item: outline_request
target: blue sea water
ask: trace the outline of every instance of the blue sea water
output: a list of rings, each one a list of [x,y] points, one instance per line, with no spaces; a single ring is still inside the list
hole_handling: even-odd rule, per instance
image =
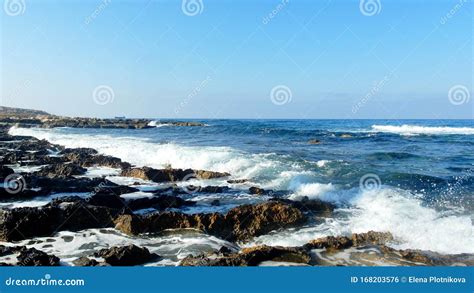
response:
[[[206,123],[206,127],[177,127],[166,124],[167,120],[156,119],[156,127],[142,130],[108,129],[12,129],[13,134],[31,135],[70,147],[93,147],[103,153],[116,156],[139,166],[186,168],[203,169],[229,172],[233,179],[249,179],[250,183],[233,187],[243,190],[240,194],[224,195],[218,199],[227,203],[220,211],[248,201],[260,201],[244,193],[249,186],[259,186],[281,192],[281,196],[297,200],[316,198],[335,203],[339,208],[335,218],[289,231],[282,231],[256,238],[252,243],[298,245],[320,236],[379,230],[392,232],[399,242],[399,247],[431,250],[444,253],[474,253],[474,236],[472,223],[474,210],[474,120],[192,120]],[[213,211],[208,204],[216,195],[205,196],[198,195],[192,199],[203,202],[201,211]],[[212,180],[207,185],[230,185],[224,180]]]

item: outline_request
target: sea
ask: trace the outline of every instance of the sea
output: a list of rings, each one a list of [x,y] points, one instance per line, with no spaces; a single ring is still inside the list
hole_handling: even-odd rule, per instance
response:
[[[336,236],[373,230],[391,232],[395,239],[389,246],[399,249],[421,249],[446,254],[474,253],[474,120],[204,120],[192,119],[204,123],[204,127],[179,127],[168,124],[172,120],[155,119],[149,129],[93,129],[61,128],[49,129],[12,127],[10,134],[32,136],[68,147],[91,147],[104,154],[118,157],[137,166],[188,168],[210,170],[230,173],[232,177],[191,183],[204,186],[209,185],[230,186],[232,191],[221,194],[188,193],[182,196],[198,203],[182,211],[187,213],[210,212],[225,212],[238,205],[259,203],[270,199],[270,195],[262,196],[249,194],[248,187],[255,186],[274,191],[276,195],[294,200],[317,199],[333,203],[337,206],[333,217],[313,220],[300,227],[275,231],[255,238],[247,242],[235,244],[194,231],[132,237],[121,234],[113,229],[94,229],[78,232],[62,231],[49,244],[49,252],[56,254],[66,261],[97,247],[133,243],[144,246],[165,257],[157,265],[173,265],[187,255],[210,251],[226,246],[236,249],[243,247],[264,244],[269,245],[300,246],[313,239],[330,235]],[[118,170],[97,167],[88,169],[87,177],[104,176],[119,184],[132,184],[136,179],[120,177]],[[157,183],[142,182],[143,192],[123,196],[130,198],[149,196],[145,191],[159,187]],[[18,202],[18,206],[42,206],[46,198],[25,202]],[[247,183],[229,184],[227,179],[249,179]],[[210,204],[217,199],[220,206]],[[152,212],[144,209],[141,213]]]

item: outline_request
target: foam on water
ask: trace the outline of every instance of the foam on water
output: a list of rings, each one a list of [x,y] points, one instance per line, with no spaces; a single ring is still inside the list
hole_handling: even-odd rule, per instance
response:
[[[318,187],[311,185],[302,188],[306,194],[313,188],[316,197],[338,203],[345,202],[351,206],[337,211],[339,215],[333,219],[327,219],[321,224],[296,230],[287,230],[258,237],[249,245],[260,244],[294,246],[300,246],[313,239],[330,235],[334,236],[373,231],[391,232],[396,240],[391,246],[400,249],[414,249],[429,250],[445,254],[468,253],[474,253],[474,227],[470,216],[444,214],[431,208],[424,206],[420,200],[402,190],[384,188],[377,190],[358,192],[354,190],[335,191],[333,188],[325,193]]]
[[[83,147],[91,147],[104,154],[115,156],[138,166],[147,166],[161,168],[170,165],[174,168],[183,168],[202,169],[223,172],[229,172],[235,178],[242,178],[255,179],[258,184],[266,188],[273,188],[286,189],[293,179],[311,174],[311,172],[305,171],[302,166],[286,161],[284,157],[273,154],[251,154],[228,147],[202,147],[184,146],[173,143],[159,144],[143,138],[131,137],[114,137],[107,135],[76,134],[68,133],[60,129],[19,128],[12,127],[9,134],[31,136],[41,139],[45,139],[53,143],[72,148]]]
[[[196,255],[217,250],[224,246],[234,250],[239,249],[235,245],[212,236],[210,236],[191,230],[186,230],[167,232],[157,235],[150,235],[143,237],[134,237],[123,234],[113,229],[109,228],[107,229],[90,229],[76,232],[62,231],[51,237],[43,237],[35,238],[35,241],[25,240],[14,244],[17,245],[24,245],[35,248],[50,254],[58,256],[64,264],[71,265],[73,260],[82,256],[89,256],[99,249],[115,246],[124,246],[132,244],[143,247],[147,247],[152,253],[158,253],[164,259],[147,265],[176,265],[182,259],[190,254]],[[13,244],[6,242],[0,243],[7,246]]]
[[[421,134],[430,135],[474,135],[474,128],[470,127],[429,127],[413,125],[391,126],[393,125],[373,125],[372,128],[373,131],[378,132],[394,133],[404,135],[417,135]]]

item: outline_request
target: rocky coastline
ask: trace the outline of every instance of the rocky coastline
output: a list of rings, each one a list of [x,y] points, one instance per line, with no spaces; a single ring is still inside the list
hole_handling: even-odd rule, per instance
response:
[[[230,179],[231,174],[207,170],[137,167],[116,157],[104,155],[91,148],[69,148],[32,137],[11,135],[7,132],[11,126],[30,127],[65,127],[123,128],[140,129],[147,128],[150,121],[140,119],[123,121],[102,119],[59,118],[43,113],[36,113],[33,117],[22,115],[0,117],[0,179],[4,183],[0,189],[0,203],[12,203],[66,192],[70,195],[55,198],[45,205],[36,207],[1,207],[0,215],[0,257],[11,260],[0,265],[35,266],[52,266],[63,265],[58,257],[24,245],[16,245],[20,241],[51,236],[60,231],[78,231],[94,228],[110,228],[126,235],[137,236],[177,229],[192,229],[241,246],[237,251],[224,247],[208,254],[190,255],[180,261],[181,266],[250,266],[275,264],[286,265],[351,265],[351,262],[331,263],[327,259],[345,252],[350,252],[360,258],[359,264],[371,264],[384,261],[393,265],[474,265],[474,255],[442,255],[426,251],[408,250],[397,250],[389,246],[394,240],[390,233],[373,231],[345,236],[318,238],[301,247],[259,246],[245,247],[245,243],[255,237],[267,234],[276,230],[302,226],[311,221],[331,216],[336,207],[332,204],[317,200],[293,201],[280,196],[278,191],[264,190],[257,186],[250,187],[248,194],[270,197],[264,202],[252,205],[244,204],[223,212],[185,214],[180,208],[192,206],[197,203],[182,196],[189,192],[216,193],[231,190],[232,186],[180,186],[176,185],[191,179],[203,180],[217,178],[229,178],[229,184],[244,184],[247,179]],[[142,265],[162,257],[145,248],[130,244],[126,246],[110,247],[73,260],[75,266],[119,266]],[[100,177],[83,177],[89,167],[107,167],[119,169],[122,177],[166,184],[165,188],[150,190],[147,197],[127,199],[122,196],[138,191],[139,182],[128,185],[121,185]],[[13,166],[36,167],[35,171],[15,172]],[[137,213],[137,210],[154,209],[151,213]],[[85,197],[74,194],[87,193]]]

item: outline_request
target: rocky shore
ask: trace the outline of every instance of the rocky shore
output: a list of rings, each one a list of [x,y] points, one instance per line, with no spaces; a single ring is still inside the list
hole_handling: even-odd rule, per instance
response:
[[[240,205],[224,212],[186,213],[185,208],[195,206],[196,202],[183,196],[190,193],[216,194],[233,190],[231,186],[195,186],[179,184],[191,180],[228,179],[229,184],[246,184],[248,179],[230,179],[231,174],[209,170],[137,167],[116,157],[104,155],[91,148],[79,148],[71,149],[32,137],[8,135],[8,130],[13,124],[25,127],[88,127],[147,128],[149,121],[133,120],[117,123],[102,119],[89,119],[85,122],[77,119],[53,118],[38,112],[35,118],[21,116],[0,118],[0,179],[4,183],[0,189],[0,202],[3,206],[0,210],[0,265],[49,266],[64,265],[60,259],[28,245],[18,245],[19,241],[35,243],[37,237],[50,237],[62,231],[78,231],[108,228],[132,237],[179,229],[192,229],[234,244],[237,249],[231,249],[225,246],[210,253],[189,255],[179,262],[184,266],[244,266],[267,265],[353,265],[352,260],[343,259],[344,252],[357,258],[357,264],[374,265],[382,263],[394,265],[474,265],[474,257],[470,255],[442,255],[426,251],[398,250],[388,246],[396,241],[390,233],[373,232],[315,239],[300,247],[262,246],[246,247],[245,243],[258,236],[265,235],[276,230],[299,227],[315,220],[331,217],[336,207],[331,204],[318,200],[293,201],[280,196],[280,192],[265,190],[257,186],[249,187],[248,194],[269,198],[261,203]],[[120,266],[141,265],[161,259],[160,255],[150,252],[148,248],[131,245],[117,246],[97,250],[93,253],[76,258],[71,262],[77,266]],[[120,176],[140,181],[127,185],[117,184],[103,177],[84,177],[90,167],[106,167],[118,169]],[[128,198],[124,195],[138,192],[141,182],[163,183],[163,187],[145,191],[146,196]],[[50,197],[49,203],[40,206],[14,207],[14,203]],[[28,167],[28,171],[14,171],[19,167]],[[214,201],[211,206],[219,206],[219,201]],[[138,212],[147,209],[154,210],[146,213]],[[54,196],[65,192],[65,196]]]

